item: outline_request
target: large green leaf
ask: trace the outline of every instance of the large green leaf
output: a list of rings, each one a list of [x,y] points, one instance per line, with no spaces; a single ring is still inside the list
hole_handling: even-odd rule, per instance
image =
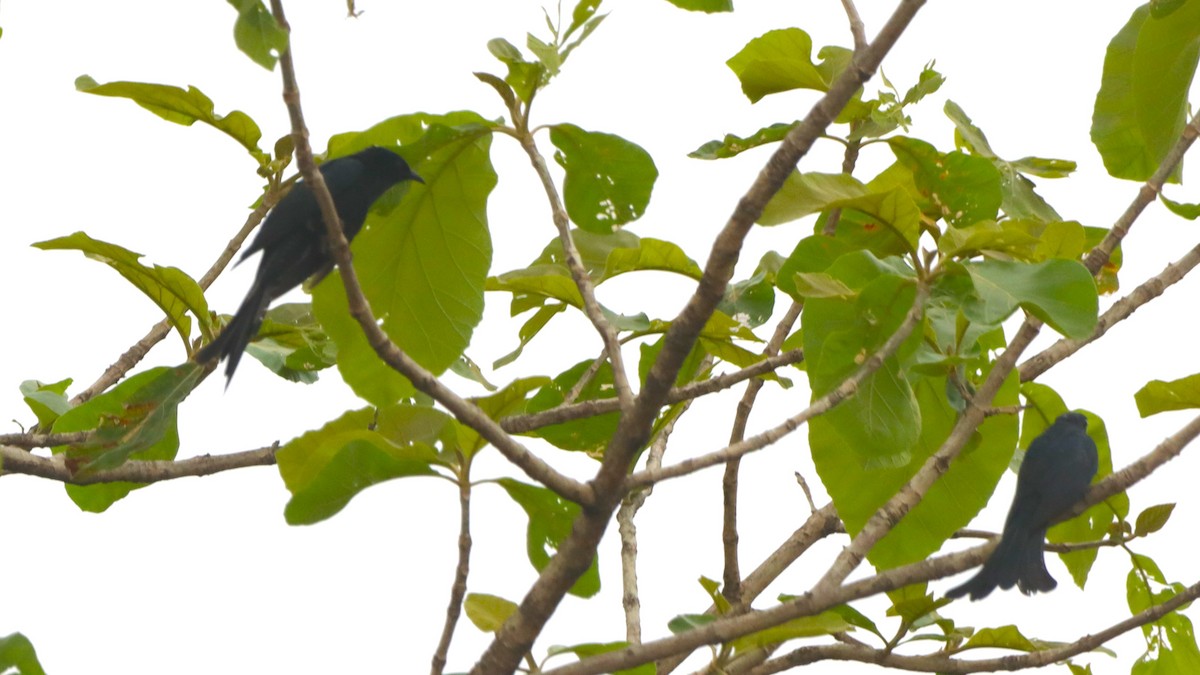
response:
[[[280,27],[274,18],[264,5],[263,0],[227,0],[239,12],[234,28],[234,36],[237,47],[256,63],[269,70],[273,70],[279,55],[288,48],[288,33]]]
[[[906,137],[895,137],[888,141],[898,161],[911,170],[918,191],[932,202],[936,215],[954,226],[964,226],[995,218],[1002,201],[1000,174],[991,161],[959,152],[941,153],[931,145],[919,140]]]
[[[608,233],[642,216],[649,202],[658,171],[650,155],[639,146],[616,135],[587,131],[570,124],[558,124],[550,127],[550,139],[557,149],[555,159],[565,170],[563,198],[568,215],[582,229],[599,233]]]
[[[978,300],[965,309],[972,319],[992,324],[1002,321],[1020,307],[1037,317],[1068,338],[1079,339],[1089,336],[1097,325],[1098,297],[1095,283],[1091,275],[1081,263],[1073,260],[1053,259],[1038,263],[1024,263],[1000,261],[967,262],[965,266],[975,284]]]
[[[581,512],[579,505],[563,499],[548,489],[523,483],[509,478],[502,478],[497,481],[514,501],[524,509],[529,519],[527,534],[527,554],[535,569],[541,572],[570,535],[573,522]],[[588,569],[576,582],[568,592],[579,597],[593,597],[600,589],[600,580],[597,562],[594,557]]]
[[[1200,3],[1189,2],[1167,16],[1155,18],[1147,4],[1136,8],[1125,26],[1113,37],[1106,52],[1100,88],[1096,98],[1091,137],[1100,152],[1107,170],[1113,177],[1142,181],[1150,177],[1180,137],[1185,124],[1188,105],[1187,99],[1200,53]],[[1180,181],[1181,171],[1177,170],[1169,179],[1173,182]]]
[[[128,98],[163,119],[189,127],[197,121],[207,124],[227,135],[242,145],[262,167],[270,163],[270,157],[257,146],[262,134],[254,120],[244,113],[236,110],[223,116],[215,113],[213,102],[197,88],[190,86],[186,90],[169,85],[120,81],[100,84],[88,75],[82,75],[75,80],[75,86],[78,91],[101,96]]]
[[[203,333],[208,336],[212,335],[211,321],[206,300],[202,290],[192,278],[177,268],[157,266],[147,267],[138,260],[143,256],[117,245],[94,239],[82,231],[70,235],[33,244],[33,246],[45,250],[79,250],[88,257],[107,264],[129,281],[162,309],[183,340],[186,348],[190,348],[190,320],[187,315],[188,310],[198,319]]]
[[[444,464],[433,444],[454,445],[457,437],[453,420],[444,413],[424,406],[399,405],[378,409],[365,409],[348,412],[319,429],[305,433],[281,448],[276,455],[280,474],[292,496],[284,511],[288,524],[312,524],[336,515],[357,494],[370,486],[401,477],[437,474],[431,466]]]
[[[387,335],[426,369],[439,374],[461,357],[482,314],[484,283],[492,256],[485,206],[497,179],[489,158],[490,132],[483,119],[469,111],[442,115],[415,114],[391,118],[363,132],[337,135],[330,140],[328,156],[340,156],[371,145],[396,147],[425,180],[425,186],[398,188],[379,200],[353,244],[354,265],[372,309]],[[354,319],[347,312],[341,280],[333,275],[313,290],[314,313],[338,346],[338,369],[357,394],[377,405],[388,405],[411,392],[406,383],[375,355]]]
[[[798,28],[788,28],[770,31],[752,40],[726,63],[741,82],[743,93],[754,103],[767,95],[797,89],[810,89],[825,92],[849,62],[852,52],[846,48],[829,46],[823,48],[818,52],[819,64],[812,61],[812,40],[806,32]]]
[[[95,436],[87,443],[75,446],[59,446],[52,449],[56,454],[65,453],[67,464],[77,471],[97,471],[115,467],[131,459],[146,460],[173,460],[179,448],[177,421],[178,405],[200,381],[204,370],[189,362],[175,368],[159,367],[134,375],[112,389],[65,413],[56,420],[52,429],[54,433],[93,431]],[[100,513],[141,485],[127,482],[83,486],[66,485],[67,494],[83,510]]]
[[[863,184],[848,175],[793,172],[768,204],[758,222],[764,225],[777,225],[812,214],[833,209],[843,209],[835,236],[845,240],[856,248],[865,248],[882,255],[914,251],[921,231],[921,213],[906,189],[902,187]]]
[[[1016,417],[999,415],[987,418],[945,474],[927,492],[925,496],[867,555],[877,569],[887,569],[924,559],[936,550],[958,530],[965,526],[984,507],[1008,464],[1017,440]],[[872,515],[904,486],[948,436],[959,415],[946,401],[946,378],[916,377],[912,385],[920,416],[920,436],[909,450],[910,458],[906,464],[889,466],[880,463],[867,468],[850,448],[825,435],[825,430],[814,424],[810,429],[810,444],[818,472],[851,534],[859,532]],[[1017,377],[1013,375],[1008,378],[995,399],[995,405],[1011,405],[1017,402]]]

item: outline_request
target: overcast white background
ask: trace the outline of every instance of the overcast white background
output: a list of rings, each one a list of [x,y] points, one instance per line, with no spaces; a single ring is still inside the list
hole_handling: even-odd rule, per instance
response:
[[[335,518],[312,527],[288,527],[281,516],[288,496],[273,467],[151,485],[99,515],[79,513],[59,484],[18,475],[0,479],[0,634],[26,633],[49,673],[425,673],[441,627],[455,560],[457,492],[446,482],[411,478],[367,490]],[[75,378],[74,395],[159,320],[153,305],[108,268],[73,252],[42,252],[28,244],[82,230],[199,277],[242,223],[261,187],[252,162],[237,144],[204,125],[187,128],[162,121],[128,101],[79,94],[72,87],[76,76],[197,86],[214,100],[218,113],[242,109],[263,127],[265,149],[289,129],[277,75],[250,62],[232,44],[233,9],[226,3],[6,1],[0,9],[0,288],[0,414],[9,433],[32,420],[16,389],[22,380]],[[534,123],[570,122],[637,141],[653,155],[661,174],[648,210],[633,232],[676,241],[702,263],[711,239],[768,154],[762,149],[719,163],[685,156],[704,141],[804,116],[815,95],[783,93],[751,106],[724,62],[751,39],[774,27],[801,26],[822,44],[851,44],[839,1],[740,1],[734,14],[708,16],[680,11],[662,0],[608,0],[601,9],[612,14],[534,104]],[[883,65],[890,79],[904,90],[932,58],[948,83],[914,110],[914,135],[951,150],[953,129],[940,110],[946,97],[962,106],[1005,158],[1033,155],[1079,161],[1077,177],[1038,184],[1064,217],[1108,227],[1134,196],[1137,185],[1107,178],[1087,134],[1105,46],[1138,2],[933,2],[925,7]],[[394,114],[472,109],[492,119],[505,114],[493,91],[473,78],[472,71],[504,72],[484,46],[494,36],[522,45],[527,31],[546,37],[539,2],[361,0],[362,17],[348,20],[341,0],[288,3],[303,103],[316,150],[332,133],[361,129]],[[1189,278],[1091,348],[1042,377],[1076,406],[1104,417],[1118,467],[1143,454],[1187,419],[1187,412],[1139,420],[1131,396],[1146,380],[1200,372],[1193,338],[1197,284]],[[247,358],[228,392],[212,377],[180,408],[181,457],[249,449],[290,438],[362,404],[333,375],[312,386],[287,383]],[[640,516],[645,637],[664,637],[669,617],[708,606],[696,577],[720,577],[720,471],[660,485]],[[1103,550],[1085,596],[1074,587],[1063,565],[1051,559],[1059,590],[1030,599],[1011,592],[947,610],[959,622],[979,626],[1018,623],[1039,639],[1071,640],[1125,618],[1126,554]],[[799,470],[821,494],[801,431],[743,464],[742,565],[748,572],[809,513],[792,475]],[[526,264],[554,234],[543,194],[514,142],[497,136],[492,155],[501,179],[489,204],[496,274]],[[524,513],[493,485],[476,489],[471,589],[519,600],[535,574],[524,556]],[[1181,502],[1166,530],[1134,549],[1152,555],[1171,581],[1196,582],[1190,535],[1200,515],[1189,495],[1198,464],[1188,453],[1131,492],[1134,511],[1159,502]],[[537,646],[623,639],[614,527],[602,548],[600,597],[566,600]],[[1195,228],[1154,205],[1125,242],[1124,293],[1196,243]],[[520,374],[552,374],[600,350],[583,319],[559,317],[516,364],[491,375],[500,384]],[[691,288],[667,275],[633,275],[601,288],[601,299],[615,309],[670,318]],[[699,403],[672,441],[671,458],[711,451],[729,434],[729,401]],[[506,296],[494,295],[468,354],[485,365],[517,345]],[[805,590],[845,539],[821,543],[762,597]],[[738,277],[748,275],[766,249],[787,253],[810,222],[752,232]],[[807,389],[767,387],[750,429],[762,428],[807,403]],[[254,272],[248,264],[222,277],[208,294],[214,310],[232,312]],[[468,669],[488,639],[462,618],[447,672]],[[1137,631],[1114,643],[1120,657],[1092,656],[1094,673],[1124,673],[1143,648]],[[976,525],[998,529],[1012,492],[1010,475]],[[838,171],[840,147],[826,141],[800,167],[805,170]],[[154,350],[140,369],[186,358],[174,334]],[[893,3],[863,0],[860,10],[873,37]],[[595,467],[592,461],[548,450],[554,463],[581,479]],[[522,476],[488,451],[474,477]],[[885,149],[871,149],[859,164],[867,177],[891,160]],[[879,601],[859,605],[891,633]],[[818,666],[824,672],[868,672],[871,665]],[[1195,202],[1200,194],[1187,184],[1168,193]]]

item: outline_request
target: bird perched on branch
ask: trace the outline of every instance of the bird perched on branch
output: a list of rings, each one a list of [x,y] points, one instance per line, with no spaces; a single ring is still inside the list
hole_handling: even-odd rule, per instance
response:
[[[951,599],[969,595],[972,600],[984,598],[997,587],[1007,590],[1015,585],[1026,595],[1053,590],[1057,585],[1045,566],[1043,544],[1048,528],[1084,496],[1098,468],[1097,444],[1086,434],[1087,418],[1081,413],[1069,412],[1059,416],[1053,424],[1031,442],[1019,470],[1016,492],[998,545],[977,574],[965,583],[948,591],[945,595]]]
[[[262,256],[253,283],[236,313],[220,334],[196,354],[195,360],[201,364],[218,357],[226,360],[227,386],[234,373],[242,353],[259,328],[264,314],[270,303],[310,277],[323,277],[331,271],[333,262],[320,209],[311,189],[301,179],[269,213],[255,238],[239,259],[239,263],[255,252],[261,250]],[[424,182],[398,154],[381,147],[371,147],[355,154],[329,161],[318,168],[331,194],[347,240],[352,240],[361,229],[369,210],[376,200],[397,183],[408,180]]]

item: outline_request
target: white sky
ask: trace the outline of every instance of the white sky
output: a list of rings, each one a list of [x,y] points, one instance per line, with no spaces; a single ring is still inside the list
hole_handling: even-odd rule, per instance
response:
[[[0,597],[0,635],[19,630],[32,639],[49,673],[425,672],[441,628],[455,556],[457,493],[443,481],[408,479],[367,490],[330,522],[289,528],[281,517],[287,494],[273,467],[152,485],[98,515],[79,513],[56,483],[16,475],[0,481],[5,587]],[[28,244],[82,230],[199,277],[241,224],[261,185],[241,147],[205,126],[186,128],[159,120],[130,102],[75,93],[76,76],[197,86],[214,100],[218,113],[243,109],[263,127],[265,149],[288,130],[278,77],[253,64],[232,45],[233,9],[224,2],[168,3],[149,0],[53,3],[9,0],[0,12],[0,250],[4,329],[0,333],[0,410],[6,419],[31,420],[16,388],[22,380],[75,378],[73,395],[157,322],[154,306],[111,270],[74,252],[42,252]],[[749,105],[724,62],[750,39],[772,28],[799,25],[819,44],[850,44],[839,1],[740,1],[734,15],[692,15],[659,0],[607,0],[611,15],[534,104],[534,120],[620,134],[650,151],[661,173],[648,213],[632,231],[678,242],[698,261],[768,151],[712,163],[685,156],[704,141],[804,116],[815,95],[791,92]],[[961,105],[1006,158],[1038,155],[1079,161],[1078,177],[1039,183],[1060,213],[1089,225],[1109,225],[1136,193],[1137,185],[1107,178],[1087,134],[1105,46],[1137,2],[1071,3],[1015,1],[1000,3],[929,2],[884,65],[888,77],[904,90],[929,59],[949,79],[940,92],[913,110],[915,135],[950,150],[952,127],[940,111],[947,96]],[[289,4],[303,104],[317,151],[331,133],[360,129],[397,113],[470,109],[499,118],[504,109],[471,71],[504,72],[484,46],[494,36],[523,45],[525,32],[545,33],[538,1],[359,2],[363,17],[349,21],[339,0]],[[1183,423],[1186,412],[1139,420],[1131,396],[1146,380],[1200,372],[1190,330],[1197,284],[1188,279],[1116,331],[1040,380],[1106,420],[1118,466],[1129,463]],[[361,405],[333,376],[309,387],[283,382],[248,358],[227,393],[213,377],[180,408],[181,457],[244,450],[287,439]],[[720,578],[720,471],[715,469],[656,489],[640,518],[645,635],[662,637],[669,617],[708,605],[696,577]],[[1060,590],[1030,599],[1011,592],[948,612],[962,623],[979,626],[1018,623],[1039,639],[1071,640],[1125,618],[1125,554],[1103,550],[1085,597],[1056,559],[1050,562]],[[821,491],[799,433],[743,464],[742,566],[751,569],[808,514],[791,472],[800,471]],[[492,147],[500,181],[489,206],[497,273],[527,264],[554,234],[543,195],[514,143],[499,136]],[[495,485],[476,489],[472,590],[519,599],[535,575],[524,556],[524,515]],[[588,601],[568,598],[538,646],[623,638],[614,526],[602,549],[602,596]],[[1152,205],[1126,242],[1122,289],[1129,290],[1195,244],[1194,228]],[[493,381],[558,370],[598,351],[599,343],[579,316],[557,322]],[[659,275],[619,279],[600,291],[609,306],[672,317],[689,287]],[[669,458],[712,451],[732,420],[728,401],[702,401],[676,433]],[[1194,583],[1181,528],[1200,519],[1195,504],[1183,501],[1165,532],[1133,547],[1155,558],[1171,580]],[[485,365],[517,345],[506,296],[494,295],[468,354]],[[1187,455],[1132,491],[1134,509],[1182,499],[1197,462]],[[804,591],[845,540],[831,538],[763,595]],[[808,222],[753,232],[738,277],[748,274],[766,249],[787,253]],[[807,403],[807,391],[768,386],[751,426],[759,429]],[[488,639],[462,618],[447,672],[468,669]],[[215,310],[233,311],[253,272],[248,264],[218,281],[208,297]],[[1095,673],[1124,672],[1143,649],[1137,631],[1114,643],[1120,658],[1095,657]],[[1011,495],[1011,476],[976,526],[998,528]],[[800,168],[836,172],[839,147],[825,142]],[[172,335],[141,366],[180,363],[184,353]],[[893,3],[862,1],[860,8],[872,37]],[[554,451],[551,460],[577,477],[587,477],[593,462]],[[489,451],[475,477],[521,476]],[[885,149],[863,153],[863,177],[891,161]],[[879,601],[860,605],[890,631]],[[868,672],[870,666],[845,664],[821,672]],[[1200,196],[1176,185],[1168,193],[1195,202]]]

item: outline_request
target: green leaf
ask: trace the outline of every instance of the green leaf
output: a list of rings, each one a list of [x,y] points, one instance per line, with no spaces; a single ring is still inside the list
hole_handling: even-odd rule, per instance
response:
[[[853,626],[848,622],[835,610],[828,610],[815,616],[803,617],[790,620],[780,625],[737,638],[731,643],[735,650],[742,651],[767,647],[793,639],[853,631]]]
[[[184,342],[186,348],[190,350],[190,320],[186,314],[189,310],[198,319],[202,331],[207,337],[213,334],[207,303],[200,287],[192,278],[177,268],[157,266],[148,267],[139,262],[140,255],[117,245],[94,239],[82,231],[70,235],[32,244],[43,250],[78,250],[90,258],[107,264],[129,281],[159,307],[166,315]]]
[[[56,420],[52,429],[53,434],[94,430],[94,436],[88,443],[75,446],[58,446],[53,449],[55,454],[65,453],[67,465],[78,471],[97,471],[115,467],[129,460],[174,460],[179,446],[177,423],[177,406],[202,378],[203,369],[191,362],[174,368],[159,367],[132,376],[112,389],[65,413]],[[117,482],[83,486],[66,485],[67,494],[81,509],[91,512],[101,512],[142,484]]]
[[[534,430],[533,434],[546,440],[558,448],[576,451],[584,451],[598,457],[610,440],[620,418],[620,413],[613,412],[547,426]],[[554,378],[552,383],[544,387],[529,401],[528,412],[532,413],[545,411],[563,404],[567,396],[592,366],[592,360],[584,360]],[[613,385],[611,365],[605,361],[578,394],[576,402],[616,397]]]
[[[810,89],[825,92],[849,61],[851,51],[840,47],[826,47],[819,51],[820,64],[812,62],[812,40],[806,32],[797,27],[770,31],[752,40],[740,51],[726,62],[741,82],[742,92],[754,103],[767,95],[798,89]]]
[[[947,228],[937,242],[938,250],[948,257],[964,259],[985,253],[999,253],[1025,260],[1032,258],[1041,239],[1030,232],[1028,221],[1008,219],[998,223],[993,220],[983,220],[968,226]]]
[[[993,324],[1003,321],[1019,307],[1031,313],[1068,338],[1079,339],[1089,336],[1096,326],[1098,309],[1098,294],[1092,276],[1082,264],[1073,260],[1053,259],[1034,264],[999,261],[967,262],[965,266],[975,284],[978,300],[966,308],[967,314],[971,319]]]
[[[177,445],[176,414],[178,405],[202,379],[203,369],[191,362],[173,368],[163,367],[152,369],[126,381],[112,390],[96,397],[59,417],[53,428],[56,433],[93,430],[94,434],[86,444],[55,448],[55,452],[67,452],[67,462],[79,474],[112,469],[126,462],[134,454],[151,449],[162,443]]]
[[[75,86],[78,91],[95,95],[126,98],[164,119],[187,127],[198,121],[209,125],[227,135],[244,147],[261,166],[270,164],[270,157],[257,146],[262,134],[254,120],[244,113],[236,110],[224,116],[215,113],[213,102],[197,88],[189,86],[187,90],[169,85],[120,81],[100,84],[85,74],[76,79]]]
[[[959,152],[940,153],[931,145],[920,140],[904,137],[894,137],[888,141],[898,161],[912,171],[914,181],[921,194],[932,202],[936,215],[957,227],[995,218],[1002,201],[1001,176],[991,161]]]
[[[520,342],[517,348],[493,362],[493,369],[498,369],[515,361],[521,354],[526,345],[544,328],[551,318],[565,310],[566,304],[552,304],[543,306],[520,327],[518,334]]]
[[[724,12],[733,12],[733,4],[732,0],[667,0],[672,4],[680,8],[691,11],[698,11],[707,13]]]
[[[416,114],[391,118],[363,132],[338,135],[330,139],[328,156],[340,156],[371,145],[395,147],[424,179],[426,185],[394,190],[379,200],[353,244],[354,264],[365,294],[385,333],[411,357],[437,375],[461,357],[482,314],[484,284],[491,259],[491,243],[486,214],[487,199],[497,180],[489,156],[491,134],[482,117],[466,111],[442,115]],[[338,370],[359,396],[377,405],[387,405],[412,393],[409,384],[379,359],[348,312],[340,278],[332,274],[313,291],[313,312],[338,346]]]
[[[1134,396],[1140,415],[1146,417],[1163,412],[1188,409],[1200,407],[1200,374],[1195,374],[1172,381],[1152,380],[1140,389]]]
[[[735,156],[747,150],[767,144],[782,141],[797,123],[777,123],[761,129],[750,136],[743,138],[728,133],[721,141],[714,140],[704,144],[688,155],[693,158],[710,160],[727,158]]]
[[[25,380],[19,386],[19,390],[23,396],[25,402],[37,417],[39,429],[49,430],[57,418],[72,408],[65,394],[67,388],[73,381],[70,377],[59,382],[47,384],[36,380]]]
[[[728,284],[723,298],[718,306],[719,310],[738,321],[753,327],[761,326],[770,320],[774,309],[776,280],[777,274],[785,259],[774,251],[768,251],[761,259],[751,278]]]
[[[962,649],[983,648],[993,648],[1006,649],[1027,652],[1036,652],[1048,647],[1044,645],[1039,645],[1022,634],[1016,625],[1007,625],[1002,627],[992,628],[981,628],[963,645]]]
[[[509,478],[503,478],[496,480],[511,498],[521,506],[529,518],[527,533],[527,554],[535,569],[541,572],[570,535],[573,523],[581,511],[579,505],[563,499],[548,489],[526,484]],[[601,588],[597,561],[593,558],[588,570],[576,581],[569,592],[574,595],[585,598],[594,596]]]
[[[457,439],[454,421],[446,414],[425,406],[397,405],[378,409],[364,409],[348,412],[320,428],[297,437],[281,448],[276,455],[280,475],[292,496],[285,508],[285,519],[292,525],[311,524],[327,519],[342,510],[354,496],[369,487],[396,478],[437,474],[430,464],[442,464],[433,445],[454,446]]]
[[[629,646],[628,642],[621,641],[606,643],[590,643],[568,646],[556,645],[550,646],[547,650],[548,657],[567,653],[574,654],[582,659],[600,654],[618,651]],[[633,668],[614,671],[614,675],[656,675],[655,663],[647,663]]]
[[[868,558],[877,569],[888,569],[924,559],[940,548],[947,539],[967,524],[988,503],[996,484],[1007,467],[1017,440],[1017,421],[1015,417],[1001,415],[987,418],[943,477],[930,488],[923,500],[872,549]],[[958,412],[946,401],[946,378],[914,377],[912,386],[920,414],[919,437],[909,448],[886,448],[893,453],[906,449],[910,456],[908,463],[901,465],[876,464],[865,466],[855,450],[837,437],[828,435],[817,422],[828,415],[815,419],[810,427],[810,445],[818,472],[850,533],[858,533],[871,516],[904,486],[948,436],[958,418]],[[1012,405],[1017,403],[1018,380],[1014,374],[1007,377],[993,405]],[[844,420],[841,429],[851,423]]]
[[[651,156],[639,146],[616,135],[586,131],[571,124],[558,124],[550,128],[551,141],[557,149],[555,159],[565,170],[563,198],[569,216],[581,229],[605,234],[641,217],[647,207],[658,172]]]
[[[868,190],[860,181],[844,173],[834,174],[793,172],[765,208],[758,222],[764,225],[775,225],[787,222],[831,208],[835,205],[853,200],[868,194]]]
[[[679,634],[695,628],[701,627],[715,621],[718,617],[706,614],[682,614],[674,617],[668,623],[668,629],[674,634]]]
[[[1165,525],[1169,519],[1175,506],[1172,502],[1167,504],[1161,504],[1149,507],[1144,510],[1137,516],[1135,528],[1135,536],[1144,536],[1161,530]]]
[[[1136,8],[1128,21],[1109,43],[1105,57],[1101,85],[1096,98],[1091,135],[1111,176],[1143,182],[1152,175],[1178,140],[1185,126],[1188,105],[1187,96],[1200,54],[1200,3],[1192,2],[1161,18],[1153,18],[1147,4]],[[1169,180],[1179,182],[1182,170],[1175,170]]]
[[[0,638],[0,672],[16,675],[46,675],[38,659],[32,643],[22,633],[13,633]]]
[[[317,380],[316,372],[336,364],[337,349],[313,316],[311,303],[286,303],[272,308],[266,314],[256,337],[247,347],[246,352],[252,356],[277,375],[291,381],[309,383]]]
[[[920,233],[921,212],[903,187],[864,185],[846,174],[802,174],[794,171],[768,204],[758,222],[764,225],[776,225],[818,212],[839,209],[843,209],[835,236],[846,241],[851,247],[868,249],[882,255],[913,251]]]
[[[1200,204],[1195,204],[1176,202],[1166,197],[1161,193],[1158,194],[1159,198],[1166,207],[1172,212],[1188,220],[1194,220],[1200,216]]]
[[[268,70],[273,70],[278,57],[288,48],[288,33],[280,27],[261,0],[227,0],[238,12],[238,17],[235,23],[234,36],[237,47],[253,61]]]
[[[518,608],[517,604],[498,596],[480,593],[468,593],[464,602],[464,610],[469,620],[480,630],[484,632],[496,632]]]

